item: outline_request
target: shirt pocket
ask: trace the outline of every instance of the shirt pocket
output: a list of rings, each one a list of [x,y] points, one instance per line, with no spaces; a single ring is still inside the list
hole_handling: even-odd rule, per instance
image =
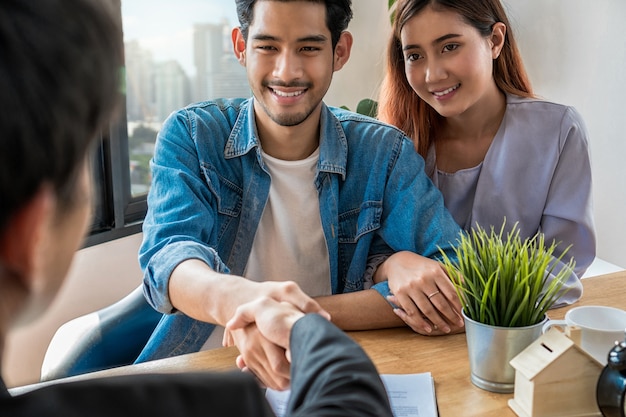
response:
[[[233,217],[239,217],[241,212],[243,196],[243,189],[233,182],[219,174],[215,168],[202,162],[201,168],[209,189],[214,199],[217,203],[217,210],[218,214]]]
[[[371,232],[380,228],[380,220],[382,216],[382,202],[378,201],[367,201],[362,203],[360,207],[344,212],[339,215],[339,230],[338,237],[339,243],[356,243],[363,236]]]

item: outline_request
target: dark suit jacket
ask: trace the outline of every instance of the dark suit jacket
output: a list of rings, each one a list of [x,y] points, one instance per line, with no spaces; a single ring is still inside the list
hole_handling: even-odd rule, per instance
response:
[[[166,417],[200,416],[204,417],[217,416],[237,417],[274,415],[255,379],[247,373],[234,372],[230,373],[203,373],[132,375],[54,384],[12,398],[2,382],[0,389],[0,416],[27,416],[40,417],[53,416],[72,417],[127,416]],[[292,360],[291,375],[291,396],[287,416],[392,416],[385,389],[374,366],[361,348],[339,329],[318,315],[312,314],[301,318],[293,327],[291,337]]]

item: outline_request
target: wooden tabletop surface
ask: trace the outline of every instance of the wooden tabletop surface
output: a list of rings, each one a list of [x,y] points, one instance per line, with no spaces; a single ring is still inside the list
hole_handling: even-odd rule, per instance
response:
[[[493,393],[481,389],[471,384],[466,340],[464,334],[431,337],[421,336],[405,328],[350,333],[371,357],[380,373],[408,373],[431,372],[434,378],[440,417],[473,416],[496,417],[513,417],[517,415],[508,407],[507,402],[514,395]],[[548,314],[551,319],[562,319],[569,308],[581,305],[603,305],[626,309],[626,271],[590,278],[583,279],[584,294],[582,298],[571,306],[550,310]]]
[[[381,374],[400,374],[430,372],[434,379],[440,417],[474,416],[491,417],[515,417],[516,415],[507,405],[508,399],[512,398],[512,394],[496,394],[481,389],[471,384],[466,341],[464,334],[431,337],[419,335],[406,328],[354,332],[348,332],[363,348],[372,359]],[[237,352],[236,348],[223,348],[215,350],[201,352],[135,365],[122,367],[66,379],[67,380],[136,373],[199,371],[208,370],[219,371],[236,369],[234,362]],[[562,319],[569,308],[581,305],[603,305],[626,309],[626,270],[614,273],[583,279],[584,294],[582,298],[574,305],[552,310],[548,314],[551,319]],[[20,392],[20,388],[11,390],[15,393]]]

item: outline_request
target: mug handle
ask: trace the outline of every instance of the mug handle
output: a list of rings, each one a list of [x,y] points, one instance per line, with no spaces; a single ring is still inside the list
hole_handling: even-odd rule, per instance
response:
[[[553,327],[557,327],[561,329],[562,331],[566,331],[568,325],[566,321],[567,320],[548,320],[550,321],[546,322],[542,328],[542,334],[547,332],[547,331]]]

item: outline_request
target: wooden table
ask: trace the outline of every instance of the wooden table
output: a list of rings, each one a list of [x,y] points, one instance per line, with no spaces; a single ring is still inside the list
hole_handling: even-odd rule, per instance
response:
[[[515,413],[508,407],[507,402],[514,395],[492,393],[478,388],[471,383],[466,340],[464,334],[431,337],[419,335],[406,328],[353,332],[349,333],[364,349],[372,359],[381,374],[399,374],[431,372],[434,378],[440,417],[474,416],[489,417],[516,417]],[[206,370],[230,370],[235,369],[234,361],[237,354],[236,348],[224,348],[184,355],[172,358],[97,372],[91,374],[65,379],[70,380],[135,373],[157,372],[161,373]],[[572,306],[587,305],[603,305],[626,309],[626,271],[583,279],[584,293],[582,299]],[[562,319],[570,306],[548,311],[551,319]],[[14,393],[22,392],[36,385],[10,390]]]
[[[472,416],[493,417],[516,417],[515,413],[508,407],[507,402],[514,395],[492,393],[474,386],[471,382],[466,340],[464,334],[430,337],[419,335],[407,329],[384,330],[350,333],[371,357],[380,373],[408,373],[431,372],[435,381],[436,392],[440,417]],[[548,311],[550,319],[562,319],[569,308],[581,305],[603,305],[626,309],[626,270],[616,273],[583,279],[584,294],[582,298],[573,305]]]

